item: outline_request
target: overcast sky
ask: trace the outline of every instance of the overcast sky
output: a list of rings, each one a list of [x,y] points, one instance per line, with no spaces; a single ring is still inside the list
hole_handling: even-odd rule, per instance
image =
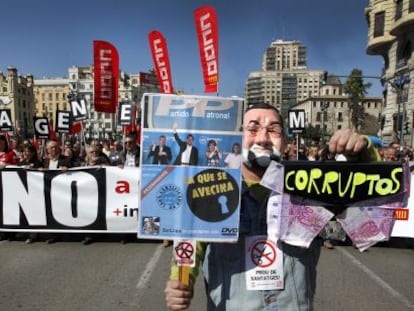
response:
[[[121,70],[130,73],[147,71],[154,66],[152,60],[148,43],[148,33],[153,30],[159,31],[166,37],[174,89],[183,89],[186,93],[202,95],[204,88],[193,11],[197,8],[207,4],[214,7],[218,15],[220,96],[243,95],[244,86],[249,72],[261,70],[263,53],[273,40],[301,40],[307,47],[308,69],[323,69],[333,74],[347,75],[355,68],[360,68],[365,76],[379,76],[383,66],[382,57],[366,55],[367,37],[367,25],[364,12],[369,0],[349,0],[345,1],[331,0],[220,0],[214,1],[192,0],[167,0],[147,1],[125,0],[73,0],[69,1],[51,0],[21,0],[2,2],[0,14],[0,70],[6,72],[8,65],[16,67],[21,75],[32,74],[37,78],[48,77],[68,77],[68,67],[93,65],[92,40],[110,41],[118,49]],[[370,80],[373,84],[369,95],[380,96],[382,88],[378,80]]]

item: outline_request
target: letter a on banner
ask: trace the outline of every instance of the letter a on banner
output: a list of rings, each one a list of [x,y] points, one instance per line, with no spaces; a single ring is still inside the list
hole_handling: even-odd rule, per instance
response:
[[[174,93],[171,76],[168,52],[165,38],[163,36],[160,32],[154,30],[149,33],[148,37],[153,60],[161,90],[162,93]]]
[[[103,41],[93,41],[94,57],[94,105],[95,111],[99,112],[116,113],[116,109],[118,105],[118,90],[119,68],[119,57],[116,48],[110,43]]]
[[[217,18],[215,10],[209,6],[205,6],[197,9],[194,12],[196,27],[199,45],[201,62],[202,66],[205,88],[205,93],[214,92],[218,93],[218,83],[219,79],[218,66],[218,33]]]

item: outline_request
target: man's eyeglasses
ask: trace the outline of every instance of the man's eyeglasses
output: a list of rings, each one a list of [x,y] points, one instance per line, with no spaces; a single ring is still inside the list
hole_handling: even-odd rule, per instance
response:
[[[132,144],[132,141],[125,141],[125,144]]]
[[[250,136],[254,137],[257,136],[258,132],[262,130],[266,130],[269,135],[275,138],[279,138],[282,136],[283,130],[283,129],[280,124],[272,124],[266,127],[257,124],[253,124],[255,123],[244,126],[245,130],[249,132]]]

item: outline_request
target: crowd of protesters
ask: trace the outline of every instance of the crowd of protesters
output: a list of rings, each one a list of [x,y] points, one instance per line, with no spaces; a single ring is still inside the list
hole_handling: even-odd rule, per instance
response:
[[[326,153],[326,146],[321,146],[315,143],[311,143],[308,147],[304,144],[300,144],[298,150],[296,141],[292,140],[289,143],[287,148],[285,152],[282,156],[282,160],[310,160],[312,161],[325,160],[331,156]],[[399,161],[409,163],[410,165],[414,164],[413,155],[413,147],[409,146],[403,147],[397,139],[386,146],[380,145],[376,145],[380,158],[384,161]],[[337,159],[339,157],[335,155]]]
[[[110,139],[98,140],[100,139],[92,139],[85,144],[74,137],[69,138],[65,140],[54,140],[52,139],[44,141],[40,144],[36,140],[24,139],[11,139],[8,135],[0,134],[0,170],[8,166],[20,167],[28,169],[36,169],[40,170],[55,169],[66,170],[73,167],[96,166],[115,166],[120,167],[135,166],[139,166],[140,147],[137,135],[134,131],[123,138],[123,143],[119,141]],[[0,240],[10,240],[15,238],[19,235],[11,232],[0,232]],[[62,234],[48,234],[44,235],[45,242],[49,244],[55,242]],[[35,233],[30,233],[25,241],[28,245],[38,239],[39,234]],[[89,244],[94,240],[89,236],[85,236],[81,243],[85,244]],[[125,242],[127,236],[123,234],[121,242]]]
[[[92,138],[87,144],[83,144],[78,140],[68,139],[63,142],[53,140],[49,140],[40,145],[30,140],[17,140],[11,143],[6,135],[0,135],[0,170],[9,165],[19,166],[30,169],[60,169],[65,170],[72,167],[91,166],[116,166],[120,167],[131,166],[139,166],[139,145],[136,133],[132,132],[124,138],[123,142],[110,139],[101,140]],[[315,143],[298,145],[296,141],[292,140],[286,149],[285,153],[281,155],[282,160],[319,161],[341,161],[340,155],[330,154],[325,147]],[[410,145],[403,148],[397,139],[387,146],[378,145],[376,146],[382,161],[399,161],[408,163],[414,171],[413,149]],[[14,234],[6,232],[0,232],[0,240],[11,239]],[[329,249],[335,248],[332,241],[328,238],[322,244]],[[37,234],[33,233],[26,239],[26,243],[31,243],[37,239]],[[94,240],[87,235],[82,242],[87,245]],[[46,243],[52,243],[57,240],[54,235],[46,239]]]

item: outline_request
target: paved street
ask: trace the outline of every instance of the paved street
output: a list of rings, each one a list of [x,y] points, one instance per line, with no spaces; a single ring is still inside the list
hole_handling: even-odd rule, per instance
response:
[[[170,259],[171,247],[166,249],[157,241],[139,241],[123,244],[114,239],[109,241],[99,241],[90,245],[83,245],[78,241],[57,242],[49,245],[42,242],[27,245],[20,241],[0,241],[0,310],[15,311],[82,310],[115,310],[119,311],[140,310],[165,310],[163,291],[168,274],[168,264]],[[323,249],[318,268],[318,285],[315,306],[316,310],[407,311],[414,310],[414,251],[406,248],[388,247],[371,247],[367,252],[360,253],[352,247],[337,247],[333,250]],[[205,301],[202,282],[198,282],[195,296],[191,310],[205,310]]]

